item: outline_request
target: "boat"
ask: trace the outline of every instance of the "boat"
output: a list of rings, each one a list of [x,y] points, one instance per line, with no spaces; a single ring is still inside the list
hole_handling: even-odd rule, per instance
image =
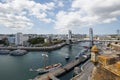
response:
[[[69,60],[70,58],[69,54],[68,56],[67,54],[65,57],[66,60]]]
[[[40,68],[36,70],[37,72],[43,74],[41,73],[46,73],[54,70],[60,67],[61,67],[62,64],[60,63],[56,63],[58,64],[54,64],[47,66],[46,66],[42,68]]]
[[[0,50],[0,55],[5,55],[10,53],[10,50]]]
[[[27,52],[28,51],[24,50],[16,49],[18,50],[14,50],[10,52],[10,55],[15,56],[21,56],[27,54]]]
[[[88,49],[90,47],[88,46],[83,46],[83,47]]]
[[[79,58],[78,54],[76,57],[75,55],[75,59],[78,59]]]
[[[78,53],[75,57],[75,59],[78,59],[80,57],[81,53]]]
[[[49,56],[45,53],[43,54],[42,55],[44,63],[43,61],[44,65],[44,67],[36,69],[37,70],[30,69],[30,71],[35,71],[39,73],[40,74],[46,73],[54,70],[62,66],[62,64],[61,63],[53,64],[46,66],[46,58]]]

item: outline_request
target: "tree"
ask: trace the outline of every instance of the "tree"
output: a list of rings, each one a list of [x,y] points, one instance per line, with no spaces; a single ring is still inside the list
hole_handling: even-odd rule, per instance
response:
[[[27,41],[31,44],[43,44],[44,42],[44,38],[42,37],[38,37],[30,39]]]
[[[0,40],[0,44],[9,45],[8,39],[6,38],[2,38],[4,39]]]

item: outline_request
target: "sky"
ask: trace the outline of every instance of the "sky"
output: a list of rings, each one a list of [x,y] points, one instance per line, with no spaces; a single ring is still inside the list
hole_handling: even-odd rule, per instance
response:
[[[89,32],[89,28],[92,27],[94,31],[94,34],[115,34],[118,28],[119,30],[120,28],[120,0],[0,0],[0,34],[13,34],[19,32],[30,34],[65,34],[69,31],[67,30],[72,30],[73,33],[80,34],[88,34]]]

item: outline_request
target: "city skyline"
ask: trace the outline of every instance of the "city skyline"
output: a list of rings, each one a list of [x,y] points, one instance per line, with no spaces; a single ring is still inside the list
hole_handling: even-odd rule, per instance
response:
[[[119,29],[120,29],[119,25],[120,23],[120,1],[118,0],[95,0],[91,2],[89,0],[65,0],[23,0],[0,0],[0,7],[1,5],[0,12],[0,34],[14,34],[18,32],[20,32],[30,34],[65,34],[69,31],[67,30],[72,30],[73,33],[86,34],[90,33],[89,32],[89,28],[92,27],[94,32],[94,34],[116,34],[116,30]]]

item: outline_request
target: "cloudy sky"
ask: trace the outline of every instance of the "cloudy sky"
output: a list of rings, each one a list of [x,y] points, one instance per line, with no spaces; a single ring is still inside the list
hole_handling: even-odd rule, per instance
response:
[[[14,33],[18,32],[27,33],[35,33],[39,34],[43,33],[44,34],[52,33],[67,33],[68,30],[72,30],[74,34],[75,33],[83,33],[87,34],[90,27],[92,27],[94,31],[95,34],[109,34],[116,33],[116,29],[120,29],[120,0],[0,0],[0,34],[3,33]]]

